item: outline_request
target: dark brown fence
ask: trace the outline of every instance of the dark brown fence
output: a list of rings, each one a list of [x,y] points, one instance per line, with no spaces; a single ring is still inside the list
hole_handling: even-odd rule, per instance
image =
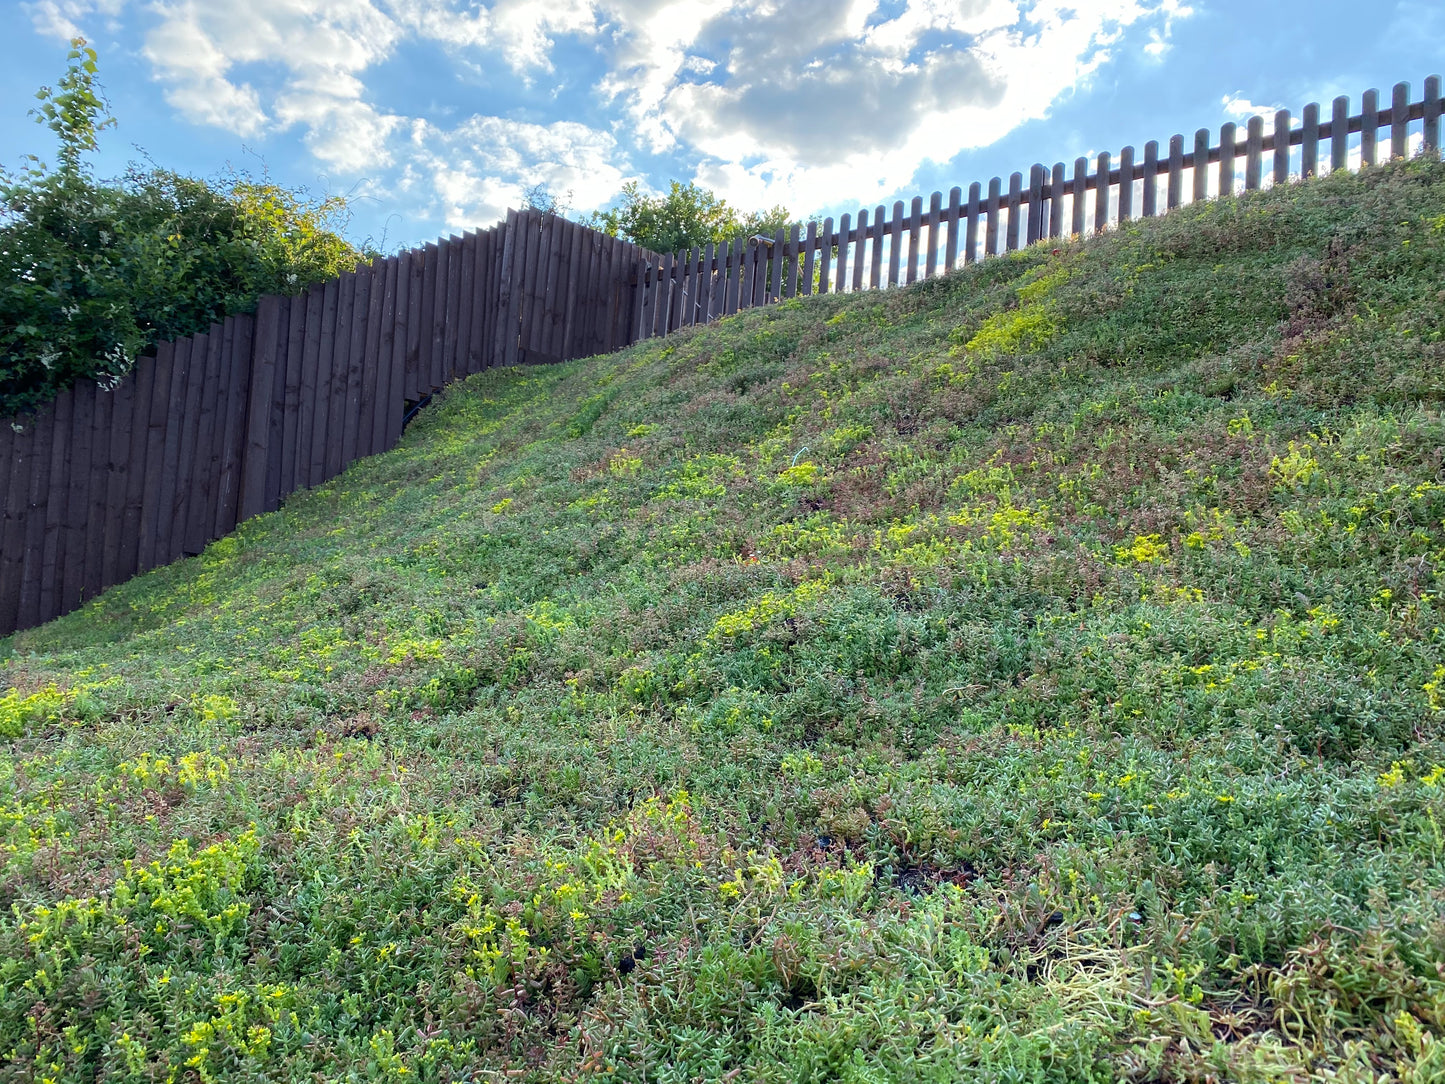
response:
[[[405,409],[450,382],[491,366],[551,362],[617,350],[635,338],[644,252],[633,245],[553,216],[514,211],[498,227],[447,239],[365,266],[294,297],[265,296],[254,315],[233,316],[197,335],[163,344],[113,387],[83,380],[35,413],[0,425],[0,636],[67,613],[113,584],[202,549],[246,518],[275,508],[291,492],[329,480],[357,458],[390,449],[401,435]]]
[[[903,202],[800,227],[661,256],[571,222],[531,212],[509,212],[505,223],[378,261],[293,297],[265,297],[254,314],[231,317],[205,332],[162,346],[113,387],[83,381],[34,414],[0,424],[0,636],[69,612],[114,583],[192,553],[298,489],[326,482],[357,458],[390,449],[399,438],[406,409],[456,379],[492,366],[553,362],[616,350],[632,342],[796,295],[894,287],[1031,243],[1101,230],[1198,200],[1320,173],[1327,150],[1330,171],[1376,163],[1384,128],[1391,158],[1410,154],[1412,124],[1424,149],[1438,153],[1442,106],[1440,77],[1430,77],[1419,102],[1399,83],[1385,108],[1370,90],[1353,116],[1346,98],[1335,99],[1328,121],[1312,103],[1296,126],[1289,112],[1249,120],[1242,140],[1234,124],[1197,132],[1189,150],[1183,135],[1134,151],[1033,169],[987,185]]]
[[[1359,114],[1351,115],[1348,97],[1335,98],[1328,120],[1317,103],[1306,106],[1297,125],[1288,109],[1276,112],[1268,132],[1264,117],[1250,118],[1242,135],[1234,123],[1223,124],[1217,136],[1201,128],[1190,143],[1177,134],[1163,147],[1150,141],[1141,154],[1125,146],[1116,160],[1108,152],[1067,165],[1033,166],[1026,181],[1022,172],[981,185],[932,194],[925,209],[923,196],[860,212],[779,231],[772,237],[745,237],[648,259],[639,337],[659,335],[758,305],[807,294],[884,288],[913,282],[1030,243],[1099,231],[1137,217],[1150,217],[1188,202],[1320,174],[1328,156],[1328,171],[1375,164],[1382,153],[1378,133],[1387,128],[1389,157],[1410,154],[1412,125],[1423,148],[1438,151],[1442,106],[1440,77],[1426,78],[1422,100],[1412,103],[1409,83],[1395,85],[1389,105],[1381,107],[1377,90],[1364,93]]]

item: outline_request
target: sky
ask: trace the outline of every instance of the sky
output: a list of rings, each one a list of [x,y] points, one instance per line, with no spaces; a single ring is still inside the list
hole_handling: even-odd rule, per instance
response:
[[[53,136],[28,117],[36,89],[63,74],[68,38],[83,34],[99,52],[100,78],[118,126],[104,133],[94,166],[100,176],[118,176],[134,161],[215,179],[237,169],[319,197],[339,193],[352,201],[347,236],[387,252],[494,222],[539,184],[579,216],[612,203],[629,180],[660,191],[674,178],[708,187],[744,211],[781,204],[805,220],[1009,174],[1184,133],[1272,110],[1380,89],[1408,80],[1417,98],[1425,77],[1445,69],[1445,3],[1433,0],[1040,0],[0,0],[7,61],[0,69],[0,165],[13,170],[30,154],[54,160]]]

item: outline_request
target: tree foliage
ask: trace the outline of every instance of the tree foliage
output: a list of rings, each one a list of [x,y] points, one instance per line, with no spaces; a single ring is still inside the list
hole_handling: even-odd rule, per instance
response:
[[[131,167],[120,180],[97,181],[84,157],[97,148],[99,133],[114,124],[97,81],[97,56],[82,38],[73,41],[65,74],[55,87],[42,87],[33,116],[55,133],[60,147],[53,170],[32,156],[20,170],[0,172],[0,414],[9,414],[40,403],[80,377],[119,378],[155,343],[200,331],[226,315],[247,310],[264,293],[290,293],[355,266],[362,254],[338,234],[348,215],[344,197],[319,199],[235,172],[213,183],[156,167]]]
[[[742,214],[709,189],[673,180],[666,194],[654,196],[644,193],[637,182],[627,183],[617,206],[594,214],[589,225],[658,253],[673,252],[693,246],[730,240],[742,235],[765,234],[770,236],[793,221],[788,209],[780,205],[767,210]]]

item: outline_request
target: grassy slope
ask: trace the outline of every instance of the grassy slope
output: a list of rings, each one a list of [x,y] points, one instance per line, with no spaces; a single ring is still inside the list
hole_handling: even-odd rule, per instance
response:
[[[422,415],[396,452],[365,462],[190,560],[118,588],[77,614],[10,640],[0,725],[18,733],[0,753],[0,1079],[458,1078],[482,1068],[542,1081],[613,1071],[622,1080],[878,1080],[1343,1079],[1437,1080],[1445,1065],[1445,797],[1439,598],[1444,557],[1445,168],[1420,162],[1185,211],[1056,252],[1042,247],[902,291],[790,302],[598,360],[477,376]]]

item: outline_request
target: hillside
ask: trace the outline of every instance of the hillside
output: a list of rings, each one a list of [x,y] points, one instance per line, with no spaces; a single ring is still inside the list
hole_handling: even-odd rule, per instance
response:
[[[463,1080],[784,1081],[1439,1080],[1445,1073],[1445,674],[1439,600],[1445,549],[1445,166],[1420,160],[1192,208],[1061,249],[1038,247],[903,290],[795,300],[584,362],[474,376],[420,415],[395,452],[368,460],[188,560],[114,589],[80,612],[0,644],[0,847],[0,1080]]]

